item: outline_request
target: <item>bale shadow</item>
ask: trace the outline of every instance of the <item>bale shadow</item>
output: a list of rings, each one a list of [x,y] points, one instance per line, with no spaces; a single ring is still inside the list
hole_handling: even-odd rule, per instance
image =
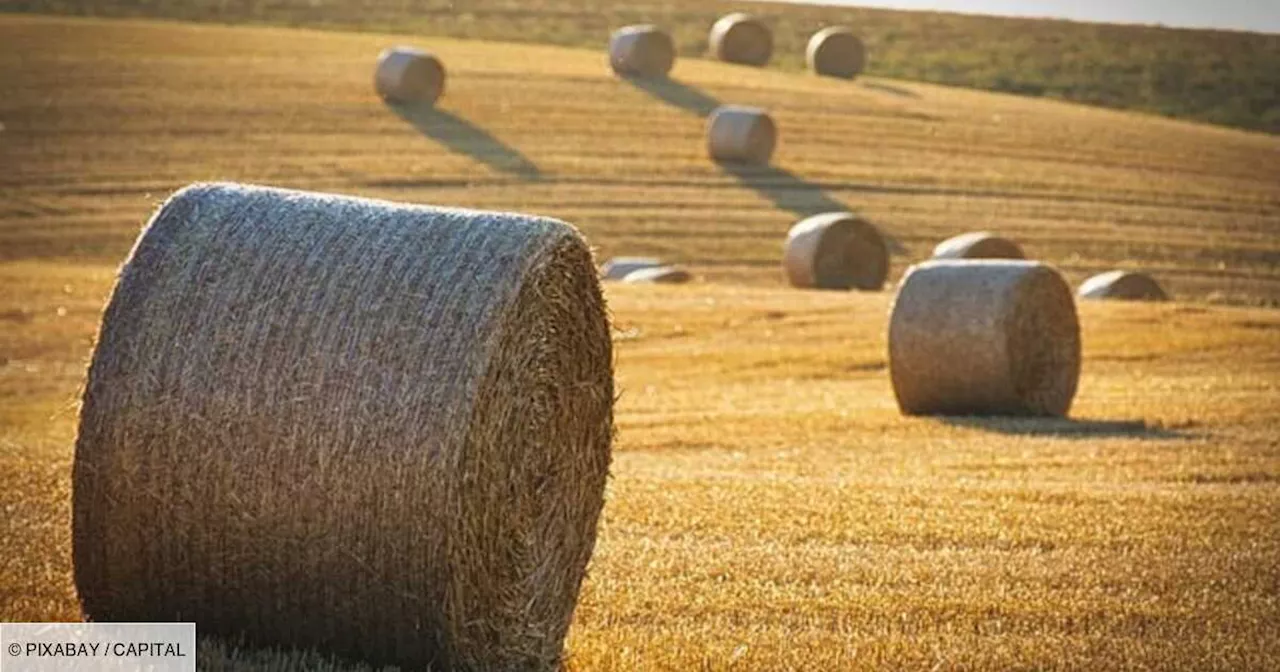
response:
[[[906,89],[885,84],[866,81],[861,81],[860,84],[865,88],[901,97],[914,98],[919,98],[919,94],[915,92]]]
[[[947,425],[984,430],[1009,435],[1058,438],[1074,440],[1083,440],[1109,438],[1126,438],[1148,440],[1176,440],[1193,438],[1191,433],[1149,424],[1143,420],[1099,420],[1068,418],[1040,417],[948,416],[939,416],[939,420]]]
[[[622,80],[666,103],[705,118],[721,104],[716,98],[694,87],[670,78],[649,78],[634,76],[625,76]]]
[[[542,176],[538,167],[520,152],[499,140],[487,131],[456,115],[429,105],[414,103],[389,103],[388,106],[401,118],[412,125],[422,134],[444,145],[454,152],[465,154],[497,170],[529,180],[539,180]]]

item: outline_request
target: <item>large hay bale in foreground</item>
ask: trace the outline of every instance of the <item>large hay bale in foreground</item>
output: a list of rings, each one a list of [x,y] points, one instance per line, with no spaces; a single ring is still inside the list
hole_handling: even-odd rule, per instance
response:
[[[178,192],[156,213],[123,268],[103,321],[84,393],[73,473],[74,570],[84,614],[97,622],[195,621],[202,635],[241,636],[260,644],[315,648],[376,663],[424,669],[553,669],[557,664],[596,534],[610,456],[613,391],[609,326],[589,249],[572,227],[551,219],[447,209],[234,185],[197,185]]]
[[[707,123],[708,152],[711,158],[719,162],[768,164],[777,143],[777,127],[772,118],[762,109],[744,106],[724,105],[713,110]]]
[[[1089,299],[1107,299],[1149,301],[1167,301],[1169,297],[1157,281],[1148,274],[1121,270],[1115,270],[1090,277],[1078,288],[1078,297]]]
[[[933,253],[933,259],[1025,259],[1025,254],[1022,249],[1016,242],[984,231],[962,234],[948,239],[938,244]]]
[[[674,42],[668,34],[653,25],[633,25],[616,30],[611,36],[609,48],[610,64],[615,73],[622,76],[659,77],[667,76],[675,63],[676,54]]]
[[[818,31],[809,40],[806,51],[806,62],[809,69],[816,74],[845,79],[853,79],[865,69],[866,54],[863,42],[849,29],[842,26],[831,26]]]
[[[692,280],[692,274],[679,266],[661,266],[637,269],[627,274],[624,278],[624,282],[635,284],[683,284]]]
[[[612,258],[602,265],[600,273],[603,279],[612,280],[623,280],[630,272],[641,269],[663,266],[661,260],[651,257],[628,257],[624,256]]]
[[[891,380],[900,409],[904,414],[1066,415],[1076,391],[1081,361],[1080,333],[1072,293],[1057,271],[1035,261],[930,261],[911,267],[904,276],[891,311],[888,339]]]
[[[888,249],[884,239],[873,224],[849,212],[834,212],[815,215],[802,220],[792,227],[786,240],[783,262],[784,270],[791,285],[802,288],[880,290],[886,280],[889,267]]]
[[[709,34],[709,46],[711,54],[719,60],[727,62],[753,66],[762,66],[767,64],[771,57],[773,48],[773,39],[771,29],[760,20],[746,13],[736,12],[722,17],[714,23]]]
[[[424,51],[412,47],[396,46],[385,50],[379,55],[375,75],[375,89],[382,98],[391,102],[432,104],[443,94],[445,83],[445,70],[438,58]]]

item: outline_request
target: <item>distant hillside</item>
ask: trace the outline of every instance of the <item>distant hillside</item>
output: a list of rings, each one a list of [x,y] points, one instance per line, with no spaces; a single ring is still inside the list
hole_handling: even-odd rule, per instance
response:
[[[1276,133],[1280,132],[1280,35],[1088,24],[1051,20],[1013,19],[885,10],[708,1],[696,3],[670,0],[10,0],[2,8],[7,11],[109,16],[140,16],[229,23],[245,22],[401,32],[590,47],[602,46],[611,27],[638,22],[655,22],[673,31],[683,56],[698,56],[705,51],[705,31],[717,16],[732,9],[746,9],[769,18],[776,30],[775,66],[800,69],[806,36],[826,23],[852,25],[865,39],[872,55],[869,74],[1085,102]]]

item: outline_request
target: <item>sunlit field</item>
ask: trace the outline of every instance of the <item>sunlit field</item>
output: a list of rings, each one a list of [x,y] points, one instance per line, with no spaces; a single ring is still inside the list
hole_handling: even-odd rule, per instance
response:
[[[639,85],[612,76],[602,51],[374,34],[7,16],[0,18],[0,465],[0,621],[78,619],[70,556],[70,475],[79,393],[104,301],[140,226],[168,192],[195,180],[232,180],[408,201],[547,214],[577,224],[603,259],[616,254],[655,255],[683,264],[697,276],[689,286],[608,286],[617,355],[618,437],[600,536],[567,645],[569,669],[1278,669],[1280,661],[1280,137],[1121,112],[876,78],[846,82],[683,59],[664,85]],[[1073,281],[1117,267],[1148,270],[1177,298],[1169,304],[1080,303],[1085,363],[1070,420],[907,417],[898,414],[888,379],[884,335],[891,294],[805,291],[786,288],[779,266],[782,240],[796,218],[831,209],[854,209],[893,239],[891,283],[944,237],[984,228],[1008,235]],[[778,121],[781,139],[772,168],[728,170],[706,160],[704,114],[721,101],[765,106]],[[384,45],[428,43],[450,69],[447,90],[436,110],[386,107],[371,88],[373,60]],[[350,664],[303,653],[261,653],[208,644],[201,651],[207,669],[346,669]]]

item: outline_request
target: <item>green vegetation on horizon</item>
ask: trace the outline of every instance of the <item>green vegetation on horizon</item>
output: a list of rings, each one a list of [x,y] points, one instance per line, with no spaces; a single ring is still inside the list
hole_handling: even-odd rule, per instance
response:
[[[871,55],[868,74],[1075,101],[1276,133],[1280,131],[1280,35],[1079,23],[1056,20],[999,18],[952,14],[708,0],[696,3],[673,0],[16,0],[5,5],[7,11],[126,17],[151,17],[226,23],[255,23],[398,32],[600,48],[612,28],[632,23],[657,23],[673,33],[682,56],[703,56],[707,29],[716,18],[727,11],[745,9],[767,18],[775,30],[774,68],[802,69],[805,40],[816,29],[834,22],[852,26],[864,39]]]

